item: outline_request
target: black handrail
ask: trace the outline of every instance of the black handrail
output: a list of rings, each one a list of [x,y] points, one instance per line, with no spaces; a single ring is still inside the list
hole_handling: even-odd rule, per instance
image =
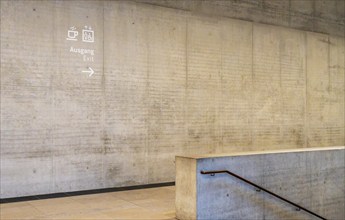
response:
[[[292,205],[296,207],[297,207],[298,212],[299,210],[303,210],[308,213],[321,219],[326,220],[328,220],[327,219],[305,208],[278,195],[256,184],[234,173],[227,170],[219,170],[215,171],[201,171],[201,174],[206,175],[204,174],[209,174],[213,176],[218,173],[226,173],[239,179],[259,189],[259,191],[261,190],[267,193]]]

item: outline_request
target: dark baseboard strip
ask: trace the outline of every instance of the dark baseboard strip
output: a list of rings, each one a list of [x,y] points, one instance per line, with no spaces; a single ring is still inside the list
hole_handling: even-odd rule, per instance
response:
[[[34,200],[57,198],[73,196],[92,194],[103,193],[121,191],[152,188],[159,187],[170,186],[174,186],[176,182],[167,182],[163,183],[159,183],[142,185],[131,186],[119,187],[107,188],[99,189],[87,190],[79,191],[67,192],[59,193],[47,194],[31,196],[20,197],[8,198],[0,199],[0,204],[7,203],[18,202]]]

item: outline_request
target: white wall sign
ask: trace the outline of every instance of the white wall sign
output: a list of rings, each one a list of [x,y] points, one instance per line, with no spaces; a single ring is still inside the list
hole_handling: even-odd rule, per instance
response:
[[[72,28],[71,26],[67,33],[67,38],[65,39],[73,41],[77,41],[78,31],[75,30],[77,29],[73,26]]]
[[[90,43],[94,43],[95,39],[95,35],[94,31],[93,31],[91,26],[84,26],[84,28],[82,30],[82,39],[81,37],[82,42]],[[75,26],[71,26],[67,32],[67,36],[66,40],[77,41],[78,41],[79,32]]]
[[[93,43],[94,41],[94,32],[91,27],[92,26],[85,26],[83,30],[82,31],[82,41],[85,42]]]
[[[67,36],[66,40],[71,41],[77,41],[81,40],[82,42],[89,43],[94,43],[95,41],[95,33],[91,26],[89,26],[85,25],[81,31],[82,35],[80,37],[79,33],[79,29],[74,26],[70,27],[67,31]],[[70,53],[74,53],[79,54],[82,56],[82,60],[85,62],[94,62],[95,49],[82,48],[78,48],[73,46],[70,46],[69,51]],[[81,72],[85,73],[89,73],[89,77],[90,77],[94,74],[94,70],[90,67],[88,67],[88,70],[84,70]]]
[[[90,67],[88,67],[88,70],[81,71],[84,73],[89,73],[89,77],[90,77],[94,74],[94,70]]]

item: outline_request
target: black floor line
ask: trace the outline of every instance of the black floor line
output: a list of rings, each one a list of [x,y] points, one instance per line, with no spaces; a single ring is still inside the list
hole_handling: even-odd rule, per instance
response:
[[[102,193],[113,192],[131,190],[142,189],[159,187],[170,186],[174,186],[176,182],[166,182],[164,183],[160,183],[141,185],[132,186],[120,187],[97,189],[78,191],[68,192],[56,193],[39,195],[29,196],[20,197],[8,198],[0,199],[0,204],[7,203],[18,202],[34,200],[57,198],[73,196],[84,195]]]

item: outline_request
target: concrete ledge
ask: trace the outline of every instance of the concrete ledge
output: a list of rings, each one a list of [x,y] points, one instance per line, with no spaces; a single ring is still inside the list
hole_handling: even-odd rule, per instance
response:
[[[345,146],[301,149],[221,154],[176,156],[176,215],[178,219],[315,219],[309,214],[303,211],[297,212],[294,207],[275,198],[263,192],[258,192],[251,186],[237,179],[226,174],[206,175],[201,175],[199,171],[222,170],[229,170],[263,187],[300,205],[328,219],[345,219],[345,176]]]

